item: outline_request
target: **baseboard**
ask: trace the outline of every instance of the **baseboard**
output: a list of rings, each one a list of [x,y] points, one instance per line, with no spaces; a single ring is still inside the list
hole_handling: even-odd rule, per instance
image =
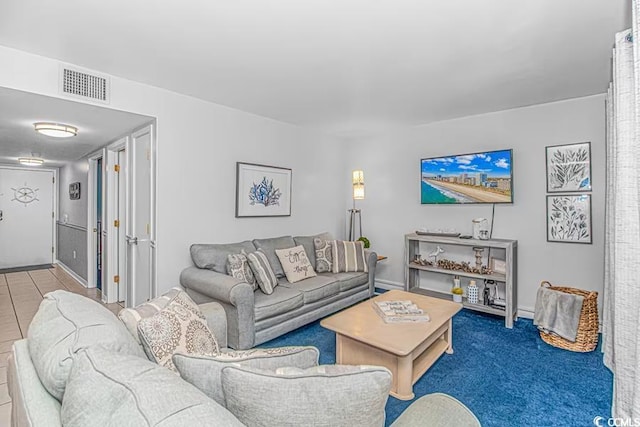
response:
[[[396,289],[398,290],[402,290],[406,289],[404,284],[400,282],[396,282],[382,279],[376,279],[375,282],[375,287],[378,288],[386,290],[392,290]]]
[[[81,277],[76,273],[69,267],[59,260],[56,260],[55,263],[57,265],[78,282],[86,288],[88,288],[88,284],[86,280]]]
[[[518,317],[526,318],[529,319],[533,319],[534,315],[534,310],[530,308],[518,308],[517,313]]]

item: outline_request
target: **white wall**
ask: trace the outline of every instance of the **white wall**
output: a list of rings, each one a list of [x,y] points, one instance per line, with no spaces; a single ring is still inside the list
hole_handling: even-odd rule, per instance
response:
[[[111,76],[111,108],[157,117],[158,169],[158,287],[161,292],[177,284],[180,271],[190,264],[189,245],[196,242],[225,242],[287,234],[309,234],[327,231],[337,234],[342,233],[346,206],[343,198],[335,193],[349,178],[339,140],[317,133],[161,89]],[[235,219],[235,166],[236,160],[291,168],[293,172],[292,216],[280,218]],[[52,96],[59,96],[57,83],[59,62],[0,46],[0,86]]]
[[[348,170],[361,168],[365,171],[366,199],[357,204],[362,208],[364,234],[369,237],[375,250],[390,257],[377,270],[377,279],[398,284],[404,281],[403,258],[403,235],[424,226],[431,229],[454,228],[463,233],[471,233],[471,219],[478,217],[490,218],[492,205],[420,205],[420,158],[460,154],[488,150],[513,148],[515,202],[511,205],[496,205],[494,238],[518,239],[519,254],[518,291],[520,309],[533,310],[537,288],[542,280],[601,292],[603,288],[604,230],[605,138],[604,95],[577,99],[440,122],[356,141],[349,146]],[[545,146],[591,141],[593,194],[592,199],[593,245],[546,242],[546,221]]]
[[[86,158],[73,162],[69,162],[59,169],[59,213],[58,217],[59,221],[63,222],[67,214],[67,222],[70,224],[87,228],[88,198],[87,199],[88,181],[88,162]],[[69,199],[69,184],[74,182],[80,182],[81,192],[81,198],[76,200]]]

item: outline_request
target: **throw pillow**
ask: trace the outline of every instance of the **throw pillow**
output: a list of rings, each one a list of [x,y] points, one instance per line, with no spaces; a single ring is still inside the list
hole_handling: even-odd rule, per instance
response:
[[[291,284],[305,279],[311,277],[317,276],[308,258],[304,246],[300,245],[295,247],[287,249],[279,249],[275,250],[282,266],[287,279]]]
[[[329,368],[325,372],[319,367],[285,375],[278,375],[273,372],[245,367],[228,366],[222,369],[221,379],[227,409],[233,413],[244,425],[253,426],[383,426],[385,421],[385,406],[392,383],[392,376],[390,371],[382,367],[345,367]]]
[[[149,359],[172,370],[176,370],[172,360],[173,354],[177,352],[189,354],[198,354],[213,355],[217,354],[219,349],[217,341],[207,326],[206,319],[197,306],[185,292],[181,291],[167,305],[164,309],[152,316],[141,320],[138,325],[138,330],[143,347]]]
[[[243,366],[260,369],[273,370],[287,366],[305,369],[318,365],[319,351],[314,347],[282,347],[270,349],[254,349],[242,351],[226,351],[212,357],[183,355],[178,353],[173,356],[173,361],[183,379],[193,385],[215,401],[224,406],[225,402],[221,382],[221,370],[227,366]]]
[[[316,259],[316,271],[319,273],[332,272],[333,268],[333,260],[332,253],[331,240],[325,240],[318,238],[314,238],[314,244]]]
[[[276,276],[271,266],[265,253],[260,248],[256,251],[248,254],[246,254],[247,259],[261,291],[266,294],[269,295],[273,293],[275,288],[278,284]]]
[[[254,276],[248,263],[246,255],[243,253],[238,254],[229,254],[227,258],[227,263],[226,267],[228,275],[252,285],[254,291],[258,289],[258,285],[257,284]]]
[[[150,317],[162,310],[178,293],[182,291],[180,288],[173,288],[162,296],[144,303],[134,308],[127,308],[123,309],[118,313],[118,317],[126,327],[135,339],[140,345],[142,344],[139,337],[138,330],[138,324],[142,319]]]
[[[367,260],[365,255],[363,242],[359,241],[340,241],[336,240],[331,242],[333,262],[333,273],[346,272],[368,272]]]
[[[176,375],[149,360],[115,353],[99,348],[84,351],[78,355],[70,373],[67,390],[60,410],[60,419],[55,424],[53,420],[45,424],[69,427],[104,426],[158,426],[169,427],[241,426],[242,424],[228,411]]]

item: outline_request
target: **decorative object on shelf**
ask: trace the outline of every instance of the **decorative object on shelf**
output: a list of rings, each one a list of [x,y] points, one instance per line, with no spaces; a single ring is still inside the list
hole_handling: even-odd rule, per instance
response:
[[[472,220],[472,236],[474,239],[485,240],[489,239],[489,233],[488,220],[485,218],[476,218]]]
[[[459,271],[476,274],[490,275],[494,273],[486,266],[481,266],[480,268],[472,267],[469,262],[457,262],[445,259],[437,260],[437,267],[441,268],[446,270]]]
[[[425,266],[433,266],[433,263],[422,258],[423,257],[419,254],[417,254],[412,262],[418,265]]]
[[[357,239],[358,241],[362,241],[365,249],[369,249],[370,247],[370,242],[368,238],[363,236],[362,236]]]
[[[552,242],[579,243],[592,244],[591,205],[591,194],[581,194],[579,195],[547,195],[547,241]]]
[[[463,290],[460,286],[460,280],[459,276],[454,276],[453,280],[454,284],[454,285],[452,289],[453,301],[456,302],[461,303],[462,301]]]
[[[438,258],[437,260],[438,255],[444,253],[445,251],[438,245],[434,251],[428,254],[429,259],[430,258],[433,258],[433,264],[437,264],[438,262]]]
[[[472,248],[475,254],[475,267],[480,270],[482,269],[482,260],[484,249],[483,247],[474,247]]]
[[[426,322],[430,321],[430,316],[410,300],[393,300],[389,301],[373,301],[372,304],[375,310],[386,323],[420,322]]]
[[[467,299],[468,303],[475,304],[479,303],[478,302],[478,287],[475,280],[471,280],[468,285],[467,288]]]
[[[591,191],[591,157],[590,142],[579,143],[553,146],[546,147],[547,192],[552,193]]]
[[[70,200],[79,200],[81,197],[81,183],[79,182],[76,182],[69,184],[69,194]]]
[[[350,213],[349,232],[348,240],[352,241],[356,240],[355,231],[355,223],[358,222],[359,230],[359,237],[363,237],[362,236],[361,210],[356,208],[356,200],[362,200],[365,198],[364,183],[364,175],[362,170],[354,170],[352,173],[352,190],[353,208],[348,211]]]
[[[291,197],[292,169],[255,164],[236,162],[236,217],[256,217],[291,216]]]
[[[506,273],[506,261],[504,260],[499,259],[491,257],[490,260],[489,265],[489,269],[493,271],[494,273],[499,274],[505,275]]]

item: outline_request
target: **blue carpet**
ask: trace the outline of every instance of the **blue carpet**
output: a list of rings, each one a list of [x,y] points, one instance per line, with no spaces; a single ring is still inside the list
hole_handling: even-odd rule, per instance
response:
[[[575,353],[553,347],[543,342],[531,320],[519,319],[512,330],[504,328],[503,319],[462,309],[454,318],[454,354],[442,356],[414,386],[415,398],[434,392],[442,392],[454,396],[474,412],[484,427],[497,426],[593,426],[593,419],[597,416],[610,417],[612,393],[612,374],[603,364],[600,349],[590,353]],[[299,345],[314,345],[320,350],[320,364],[335,364],[335,334],[315,322],[266,343],[260,347]],[[411,402],[390,397],[386,406],[387,425],[394,421]]]

